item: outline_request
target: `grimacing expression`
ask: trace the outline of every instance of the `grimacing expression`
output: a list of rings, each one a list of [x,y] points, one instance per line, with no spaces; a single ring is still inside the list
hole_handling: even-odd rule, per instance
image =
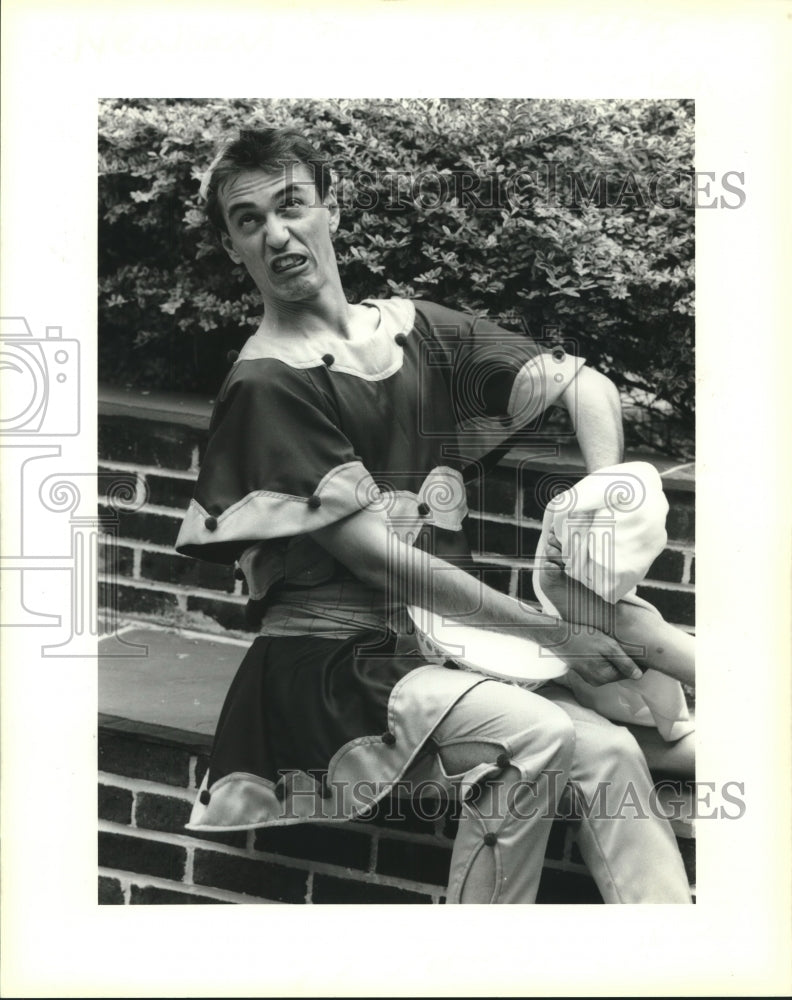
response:
[[[338,227],[339,211],[332,188],[322,202],[315,186],[312,168],[296,162],[276,171],[246,170],[228,180],[220,189],[219,197],[228,230],[222,236],[223,245],[233,261],[244,265],[267,303],[294,302],[314,297],[329,280],[337,279],[337,267],[332,237]]]

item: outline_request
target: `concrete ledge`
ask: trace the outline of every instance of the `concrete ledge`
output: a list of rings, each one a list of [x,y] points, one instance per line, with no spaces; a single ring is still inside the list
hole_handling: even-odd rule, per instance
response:
[[[213,401],[208,397],[161,390],[143,390],[139,388],[123,388],[100,383],[98,390],[98,411],[100,415],[117,416],[126,416],[154,421],[161,421],[204,429],[208,427]]]
[[[195,754],[209,754],[213,741],[213,736],[197,734],[186,729],[135,720],[100,712],[98,718],[98,727],[101,732],[139,738],[144,741],[180,748]]]
[[[182,632],[178,630],[140,626],[130,626],[118,632],[126,642],[145,655],[103,656],[103,650],[108,644],[107,640],[99,641],[99,712],[115,720],[117,729],[122,718],[131,724],[152,726],[186,734],[193,740],[197,736],[211,740],[225,694],[250,642]]]

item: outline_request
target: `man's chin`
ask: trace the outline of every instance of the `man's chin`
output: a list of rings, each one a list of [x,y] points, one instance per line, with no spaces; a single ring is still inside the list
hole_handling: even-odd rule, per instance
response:
[[[268,286],[266,290],[261,289],[263,297],[265,301],[297,303],[314,298],[318,290],[315,283],[307,276],[295,275],[291,281],[281,281],[274,285]]]

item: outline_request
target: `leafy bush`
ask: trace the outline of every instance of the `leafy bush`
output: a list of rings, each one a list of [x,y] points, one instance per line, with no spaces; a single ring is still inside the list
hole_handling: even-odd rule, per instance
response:
[[[568,345],[615,379],[628,403],[633,437],[684,456],[692,451],[694,396],[693,309],[694,246],[693,167],[693,108],[687,101],[460,100],[163,100],[105,100],[100,110],[100,377],[117,383],[215,392],[228,348],[238,348],[260,319],[259,295],[243,271],[232,264],[206,227],[199,194],[200,179],[215,153],[217,141],[243,126],[287,125],[304,132],[331,155],[343,217],[335,240],[344,286],[351,300],[396,294],[421,297],[486,314],[504,326]]]

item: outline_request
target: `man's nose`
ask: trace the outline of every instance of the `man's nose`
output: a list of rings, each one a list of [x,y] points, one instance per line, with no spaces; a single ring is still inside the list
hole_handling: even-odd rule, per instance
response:
[[[280,250],[287,244],[290,235],[288,230],[281,219],[276,216],[267,219],[265,234],[265,241],[268,247],[274,250]]]

